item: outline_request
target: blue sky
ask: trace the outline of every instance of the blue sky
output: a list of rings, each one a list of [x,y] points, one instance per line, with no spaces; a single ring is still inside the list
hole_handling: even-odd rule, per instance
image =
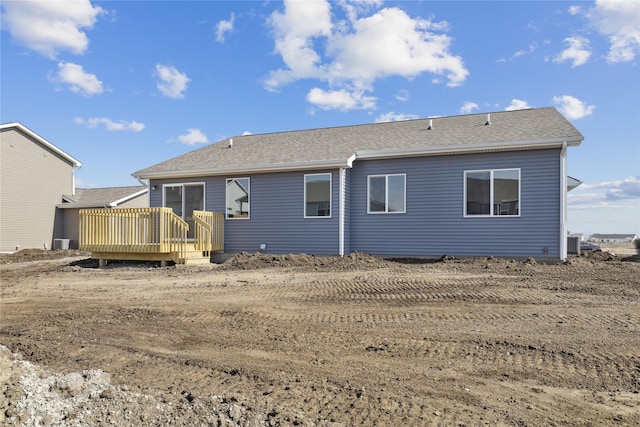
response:
[[[418,1],[386,2],[374,0],[310,1],[2,1],[0,123],[18,121],[84,163],[75,178],[79,187],[138,185],[130,173],[208,144],[236,135],[538,107],[555,106],[586,137],[581,146],[569,149],[568,174],[585,182],[569,194],[569,230],[577,233],[640,233],[640,1]]]

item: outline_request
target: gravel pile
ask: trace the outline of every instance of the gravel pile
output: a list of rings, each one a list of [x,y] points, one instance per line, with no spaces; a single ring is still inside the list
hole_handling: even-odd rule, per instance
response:
[[[109,374],[99,370],[89,370],[64,374],[51,374],[39,366],[22,359],[19,354],[12,354],[7,347],[0,345],[0,425],[51,426],[128,425],[207,425],[226,426],[269,425],[269,414],[265,411],[260,416],[234,398],[228,399],[219,396],[195,397],[188,391],[158,397],[148,394],[130,391],[127,387],[112,384]]]

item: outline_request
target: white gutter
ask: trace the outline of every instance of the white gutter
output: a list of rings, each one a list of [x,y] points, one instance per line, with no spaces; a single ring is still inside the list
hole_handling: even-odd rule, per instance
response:
[[[567,191],[568,193],[567,184],[567,142],[564,140],[560,155],[560,231],[560,243],[559,248],[560,254],[560,258],[563,262],[567,257]]]
[[[346,167],[351,168],[356,156],[354,155],[346,159],[337,159],[316,161],[289,163],[285,163],[269,165],[262,165],[239,167],[229,167],[210,169],[181,170],[152,172],[137,174],[135,173],[131,175],[137,179],[152,179],[173,178],[192,177],[215,176],[232,174],[255,173],[284,172],[297,171],[313,169],[332,169]]]
[[[345,206],[346,198],[346,168],[340,168],[339,171],[339,255],[344,257],[345,253],[345,218],[346,210]]]
[[[407,157],[419,155],[443,155],[469,153],[514,150],[524,150],[548,148],[561,147],[565,144],[569,146],[577,146],[582,142],[582,137],[575,137],[571,139],[559,138],[536,140],[514,141],[492,142],[474,145],[466,144],[439,146],[409,148],[386,150],[371,150],[359,151],[355,154],[357,159],[390,158],[395,157]]]
[[[346,159],[337,159],[250,166],[236,166],[220,168],[149,172],[131,175],[137,179],[161,179],[186,178],[234,174],[257,173],[284,172],[297,171],[313,169],[351,168],[354,161],[358,160],[421,156],[451,155],[469,153],[523,150],[550,148],[559,148],[565,143],[569,146],[578,146],[582,140],[582,136],[569,139],[556,138],[552,139],[519,141],[493,142],[474,145],[465,144],[440,146],[379,150],[370,150],[358,151]]]

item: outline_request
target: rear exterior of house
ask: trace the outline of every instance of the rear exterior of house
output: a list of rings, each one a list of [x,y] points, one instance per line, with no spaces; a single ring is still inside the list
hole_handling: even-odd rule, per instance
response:
[[[323,255],[342,255],[357,251],[383,256],[407,257],[472,256],[531,257],[561,259],[566,258],[566,147],[578,145],[583,136],[554,109],[536,109],[480,115],[474,115],[238,137],[202,148],[135,173],[136,177],[150,180],[150,206],[179,206],[180,215],[188,216],[190,210],[199,209],[225,213],[225,252],[305,253]]]
[[[80,162],[19,123],[0,124],[0,252],[11,252],[18,249],[35,248],[51,248],[55,237],[61,232],[62,220],[56,213],[56,206],[61,200],[62,194],[71,194],[74,190],[74,169],[80,167]]]

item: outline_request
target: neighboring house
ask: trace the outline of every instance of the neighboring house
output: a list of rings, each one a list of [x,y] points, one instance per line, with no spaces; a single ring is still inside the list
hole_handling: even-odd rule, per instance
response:
[[[0,252],[12,252],[18,249],[35,248],[51,248],[54,239],[62,234],[62,221],[56,214],[56,206],[61,200],[62,194],[74,194],[74,169],[81,167],[80,162],[20,123],[0,124]]]
[[[100,208],[145,208],[149,206],[148,189],[146,186],[127,186],[125,187],[110,187],[104,188],[76,189],[75,194],[66,194],[62,196],[62,203],[57,204],[57,208],[62,214],[62,228],[59,236],[64,236],[64,240],[69,240],[68,245],[70,249],[78,249],[79,223],[79,212],[81,209]]]
[[[342,255],[357,251],[383,256],[473,256],[534,257],[563,259],[567,256],[566,192],[580,182],[567,178],[567,147],[578,146],[584,137],[553,107],[524,110],[263,134],[238,136],[196,150],[136,172],[133,177],[150,180],[150,207],[172,206],[179,216],[198,208],[225,213],[225,253],[262,250],[271,253],[298,253]]]
[[[622,243],[633,242],[638,236],[634,234],[592,234],[588,240],[592,242],[601,243]]]

